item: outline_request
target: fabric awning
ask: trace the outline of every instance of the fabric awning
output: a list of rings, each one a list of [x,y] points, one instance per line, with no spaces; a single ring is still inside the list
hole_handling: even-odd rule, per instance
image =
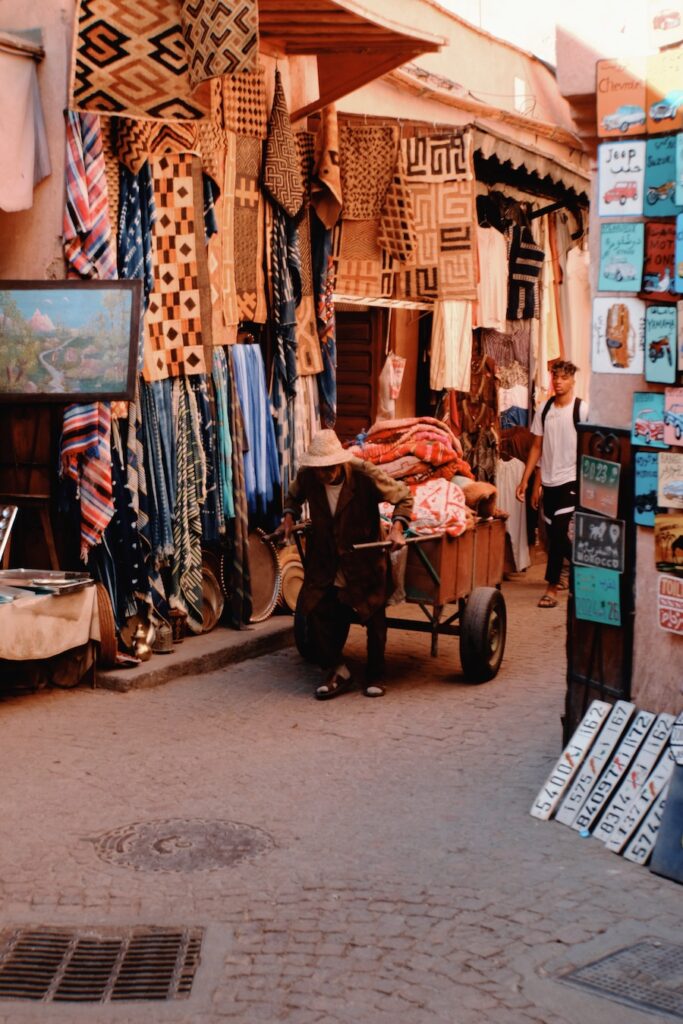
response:
[[[488,128],[482,128],[475,120],[472,131],[474,150],[486,158],[494,157],[502,163],[509,161],[514,168],[524,167],[529,172],[536,173],[542,178],[549,177],[555,183],[567,189],[572,189],[579,195],[584,194],[588,197],[590,188],[590,173],[577,165],[561,159],[555,155],[551,156],[532,146],[513,141],[504,135]]]

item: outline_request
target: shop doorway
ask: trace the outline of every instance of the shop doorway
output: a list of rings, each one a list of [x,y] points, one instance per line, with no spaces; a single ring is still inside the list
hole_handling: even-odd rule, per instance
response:
[[[362,308],[356,311],[338,310],[336,315],[337,361],[337,413],[336,430],[342,441],[348,441],[360,433],[367,430],[374,420],[377,406],[377,382],[379,374],[383,311],[374,309]]]

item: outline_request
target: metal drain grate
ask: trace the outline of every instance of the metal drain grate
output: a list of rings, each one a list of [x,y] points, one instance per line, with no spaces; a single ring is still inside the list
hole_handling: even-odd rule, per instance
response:
[[[683,946],[652,939],[648,939],[579,968],[565,975],[560,979],[631,1006],[652,1011],[662,1012],[683,1019]]]
[[[46,1002],[76,1002],[165,1001],[189,996],[199,962],[203,933],[200,928],[171,930],[151,928],[117,929],[20,929],[0,934],[0,999],[22,999]]]

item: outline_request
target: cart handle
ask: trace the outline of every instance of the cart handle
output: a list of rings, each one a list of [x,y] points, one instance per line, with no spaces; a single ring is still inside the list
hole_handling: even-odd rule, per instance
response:
[[[391,547],[393,542],[390,540],[380,540],[380,541],[360,543],[352,545],[352,549],[356,550],[376,548],[384,548]],[[406,537],[404,542],[407,544],[420,543],[432,540],[438,538],[443,534],[429,535],[425,535]]]

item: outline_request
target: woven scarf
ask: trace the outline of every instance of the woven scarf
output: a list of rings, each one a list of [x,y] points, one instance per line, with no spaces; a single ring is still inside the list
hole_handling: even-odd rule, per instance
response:
[[[113,499],[110,438],[111,434],[111,416],[109,403],[96,403],[89,405],[70,405],[65,410],[60,448],[62,472],[76,482],[81,509],[81,536],[80,557],[86,562],[90,548],[100,543],[103,533],[114,513]]]
[[[316,140],[315,159],[311,188],[311,203],[322,223],[329,229],[333,228],[340,216],[342,205],[342,194],[339,161],[339,138],[337,114],[333,104],[323,108],[321,126]]]
[[[326,228],[315,212],[311,211],[312,262],[313,268],[314,296],[316,306],[317,326],[323,363],[323,371],[317,375],[320,403],[320,415],[322,426],[333,428],[336,420],[337,393],[336,376],[337,359],[336,350],[336,323],[334,301],[334,263],[332,251],[333,231]]]
[[[235,381],[233,354],[235,346],[231,346],[227,351],[228,389],[228,403],[232,444],[232,461],[234,508],[235,514],[233,519],[229,521],[227,551],[225,558],[224,585],[231,624],[236,628],[242,628],[251,618],[252,608],[248,537],[249,526],[244,474],[244,426]]]
[[[527,319],[538,316],[538,284],[544,260],[544,249],[536,244],[530,228],[522,225],[514,225],[509,242],[509,252],[508,303],[507,316],[509,320]]]
[[[106,172],[99,116],[91,114],[78,114],[67,110],[66,117],[66,199],[63,222],[63,236],[64,252],[70,270],[77,276],[87,278],[112,279],[117,277],[116,261],[108,203]]]
[[[217,458],[218,469],[222,498],[223,513],[226,518],[233,518],[235,514],[233,492],[232,461],[232,441],[230,433],[230,427],[228,397],[229,386],[227,362],[225,352],[222,348],[215,348],[213,356],[213,376],[216,408],[218,453]]]
[[[236,384],[242,412],[248,447],[244,457],[245,481],[249,513],[270,524],[274,515],[274,503],[280,484],[279,462],[275,434],[266,384],[264,364],[260,346],[256,344],[244,345],[240,344],[234,347],[233,358]]]
[[[199,416],[194,394],[188,380],[181,378],[173,381],[173,405],[176,452],[176,498],[173,517],[173,536],[174,552],[172,561],[170,605],[186,612],[188,629],[198,634],[202,629],[202,531],[201,508],[205,495],[204,462],[202,456]]]
[[[280,72],[276,70],[274,99],[268,126],[262,184],[274,202],[291,217],[295,217],[301,209],[304,199],[304,190],[297,147],[292,129]]]
[[[173,455],[173,446],[168,450],[168,437],[161,425],[158,410],[164,399],[163,390],[169,388],[170,382],[151,385],[141,380],[140,391],[148,496],[152,565],[158,568],[165,563],[173,553],[172,512],[175,501],[175,475],[169,475],[168,457]],[[170,392],[167,398],[170,404]]]
[[[212,407],[213,399],[209,392],[209,380],[202,375],[189,378],[197,404],[203,452],[205,459],[205,499],[201,507],[202,529],[202,541],[206,544],[214,544],[218,542],[225,531],[222,496],[218,466],[217,433]]]

